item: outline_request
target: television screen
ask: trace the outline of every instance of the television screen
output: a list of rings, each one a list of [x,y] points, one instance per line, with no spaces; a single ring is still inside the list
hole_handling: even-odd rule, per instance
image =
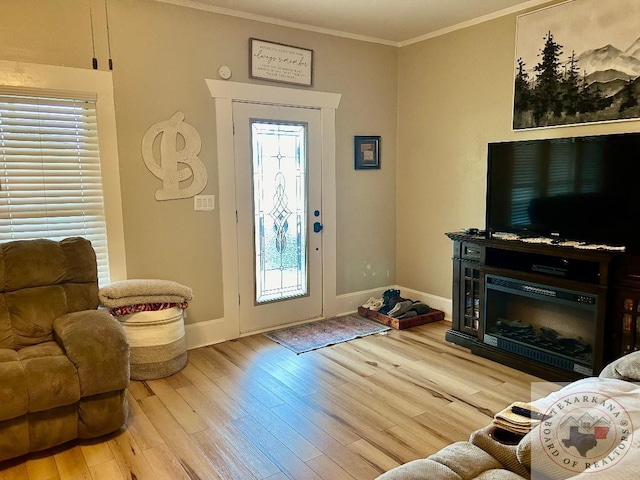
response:
[[[626,246],[628,251],[636,248],[640,243],[635,232],[640,225],[640,133],[525,141],[490,143],[488,147],[487,201],[486,208],[486,229],[489,234],[500,232],[549,237],[593,243]]]

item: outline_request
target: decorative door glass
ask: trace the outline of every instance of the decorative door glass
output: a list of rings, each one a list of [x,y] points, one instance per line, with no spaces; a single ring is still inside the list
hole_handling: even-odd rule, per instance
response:
[[[258,304],[308,295],[307,188],[307,133],[305,124],[280,123],[254,119],[251,123],[255,259],[255,303]]]

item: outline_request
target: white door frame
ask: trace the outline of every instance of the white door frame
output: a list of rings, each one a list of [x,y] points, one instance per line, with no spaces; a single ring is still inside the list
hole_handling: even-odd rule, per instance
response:
[[[240,337],[239,319],[238,254],[236,223],[235,161],[234,148],[232,102],[239,101],[298,107],[318,108],[321,112],[322,145],[322,217],[324,226],[322,243],[323,259],[323,313],[328,317],[337,314],[336,275],[336,182],[335,113],[342,94],[206,79],[206,83],[215,102],[216,118],[217,151],[220,219],[222,258],[222,266],[224,318],[215,322],[215,341],[221,341]]]

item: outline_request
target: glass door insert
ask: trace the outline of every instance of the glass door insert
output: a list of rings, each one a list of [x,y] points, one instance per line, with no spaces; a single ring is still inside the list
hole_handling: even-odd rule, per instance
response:
[[[285,123],[261,120],[251,120],[251,129],[255,262],[255,303],[258,304],[294,298],[308,295],[308,226],[307,135],[307,126],[303,123]]]

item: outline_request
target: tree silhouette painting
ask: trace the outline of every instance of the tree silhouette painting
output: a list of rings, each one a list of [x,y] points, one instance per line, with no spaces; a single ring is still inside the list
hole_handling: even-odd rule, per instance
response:
[[[618,0],[614,2],[601,2],[597,0],[575,0],[529,14],[519,17],[514,84],[513,129],[520,129],[628,119],[637,119],[640,115],[640,37],[635,27],[640,19],[640,3],[636,0]],[[594,25],[608,25],[615,19],[610,32],[604,31],[593,32]],[[535,53],[531,43],[539,38]],[[520,24],[523,16],[527,21]],[[520,28],[526,28],[523,35]],[[542,27],[547,27],[542,35]]]

